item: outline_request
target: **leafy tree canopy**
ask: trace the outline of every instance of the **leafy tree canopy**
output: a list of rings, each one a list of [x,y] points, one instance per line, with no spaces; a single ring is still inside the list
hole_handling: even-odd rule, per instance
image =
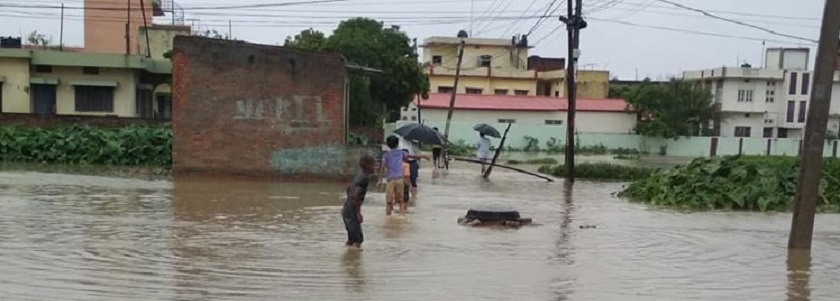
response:
[[[284,45],[301,49],[330,51],[340,53],[351,63],[382,70],[384,74],[369,76],[351,75],[350,92],[351,125],[374,126],[381,117],[381,113],[394,112],[409,104],[416,95],[427,98],[429,91],[429,79],[423,72],[407,35],[396,28],[385,28],[381,22],[366,18],[354,18],[341,22],[329,37],[318,31],[311,29],[304,30],[299,34],[286,39]]]
[[[634,110],[638,111],[642,118],[638,123],[635,130],[638,134],[651,137],[676,138],[680,136],[699,136],[708,131],[710,123],[714,117],[715,110],[711,91],[696,84],[675,79],[665,83],[658,83],[644,82],[640,85],[631,87],[619,93],[618,97],[623,97]]]

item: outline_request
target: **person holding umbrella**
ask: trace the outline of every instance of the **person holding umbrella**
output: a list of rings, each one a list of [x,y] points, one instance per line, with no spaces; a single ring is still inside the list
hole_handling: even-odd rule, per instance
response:
[[[489,162],[490,156],[491,142],[487,136],[501,138],[500,132],[493,127],[485,123],[481,123],[474,126],[474,130],[478,131],[480,136],[476,146],[476,154],[478,159],[481,163],[481,171],[484,175],[486,168],[485,164]]]
[[[420,124],[414,123],[400,127],[393,132],[400,136],[400,149],[406,149],[409,151],[410,181],[411,201],[415,201],[418,193],[417,188],[417,181],[419,170],[419,164],[418,159],[431,159],[427,156],[419,153],[417,145],[414,141],[434,145],[443,145],[446,141],[439,132],[427,126]]]

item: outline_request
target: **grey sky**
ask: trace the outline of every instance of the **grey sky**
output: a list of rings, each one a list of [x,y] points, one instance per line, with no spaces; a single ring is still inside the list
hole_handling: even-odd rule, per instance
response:
[[[762,39],[767,39],[766,46],[814,47],[806,42],[778,36],[758,30],[718,20],[656,0],[584,0],[584,10],[590,26],[581,33],[582,68],[608,69],[615,76],[625,79],[648,76],[658,78],[679,74],[683,70],[735,65],[746,61],[755,66],[761,65]],[[400,25],[409,36],[421,42],[426,37],[436,35],[454,36],[459,29],[470,29],[471,0],[348,0],[343,2],[245,9],[189,9],[223,6],[306,1],[302,0],[181,0],[176,2],[185,9],[186,24],[227,33],[230,19],[234,38],[273,45],[305,28],[312,27],[329,33],[341,19],[358,16],[370,17],[384,21],[389,25]],[[824,0],[671,0],[685,5],[706,10],[716,15],[767,28],[786,34],[817,40]],[[538,20],[552,0],[472,0],[474,37],[506,37],[527,32]],[[81,7],[84,0],[0,0],[0,36],[27,34],[35,29],[59,40],[59,9],[11,8],[2,5],[54,5],[63,3],[68,7]],[[566,57],[566,32],[555,16],[544,20],[529,38],[533,46],[532,55]],[[68,8],[65,12],[65,46],[82,45],[83,39],[82,10]],[[649,26],[743,37],[729,38],[651,28]],[[557,0],[555,5],[563,5],[555,14],[565,14],[566,2]],[[166,23],[168,19],[162,18],[155,23]]]

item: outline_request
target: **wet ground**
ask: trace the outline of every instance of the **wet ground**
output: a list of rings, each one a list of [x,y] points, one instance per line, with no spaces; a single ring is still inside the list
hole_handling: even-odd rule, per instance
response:
[[[609,300],[835,300],[840,288],[840,215],[820,215],[817,219],[813,258],[799,254],[789,259],[785,248],[790,214],[701,213],[679,214],[623,202],[610,196],[621,184],[579,182],[569,191],[563,185],[497,170],[489,183],[478,179],[476,167],[458,163],[449,174],[434,176],[426,164],[421,173],[421,198],[407,219],[385,218],[383,194],[371,192],[364,208],[365,252],[349,252],[342,246],[346,237],[339,215],[341,185],[213,181],[167,182],[70,175],[17,172],[0,172],[0,300]],[[455,224],[471,205],[507,204],[543,225],[512,230],[467,228]]]

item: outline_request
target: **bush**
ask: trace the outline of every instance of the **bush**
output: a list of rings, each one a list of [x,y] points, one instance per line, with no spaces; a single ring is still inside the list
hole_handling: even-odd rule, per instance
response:
[[[686,165],[653,173],[650,177],[638,180],[625,187],[618,195],[631,201],[680,209],[705,210],[790,211],[793,206],[798,174],[797,159],[790,157],[732,156],[712,159],[698,158]],[[819,210],[825,212],[840,212],[840,160],[827,159],[823,166],[818,205]]]
[[[628,166],[606,163],[584,163],[575,165],[576,178],[594,179],[603,180],[623,180],[621,181],[637,180],[646,178],[656,170],[652,168]],[[557,177],[566,177],[567,174],[565,165],[545,165],[540,168],[539,172]]]
[[[514,165],[524,164],[537,165],[547,165],[558,164],[557,160],[553,158],[540,158],[538,159],[532,159],[524,161],[516,160],[508,160],[507,164]]]
[[[70,126],[54,128],[0,127],[0,161],[69,164],[85,164],[139,166],[171,166],[172,133],[169,125],[163,126],[132,126],[116,129],[108,129],[86,126]]]

